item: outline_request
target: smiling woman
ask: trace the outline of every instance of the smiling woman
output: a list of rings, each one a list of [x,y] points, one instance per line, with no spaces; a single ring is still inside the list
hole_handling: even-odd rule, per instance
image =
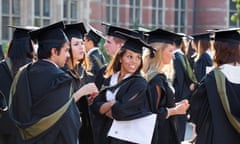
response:
[[[92,107],[95,116],[94,122],[95,132],[98,133],[97,141],[100,143],[117,144],[131,144],[137,142],[130,139],[121,140],[117,137],[113,136],[108,137],[107,135],[113,121],[114,120],[123,121],[134,120],[152,114],[148,112],[146,104],[146,91],[147,83],[145,79],[140,75],[140,71],[142,66],[142,56],[143,46],[151,49],[151,47],[143,42],[139,39],[123,33],[127,40],[109,64],[106,70],[105,79],[102,86],[102,90],[93,102]]]

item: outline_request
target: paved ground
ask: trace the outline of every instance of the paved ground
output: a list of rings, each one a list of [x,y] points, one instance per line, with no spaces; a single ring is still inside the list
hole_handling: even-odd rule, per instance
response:
[[[184,144],[192,144],[188,142],[193,138],[193,129],[191,124],[187,123],[186,128],[185,139],[184,137],[185,140],[181,143]]]

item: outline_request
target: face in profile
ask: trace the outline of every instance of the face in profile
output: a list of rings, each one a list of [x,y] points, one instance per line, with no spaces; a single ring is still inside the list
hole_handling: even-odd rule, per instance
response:
[[[173,51],[175,50],[175,46],[170,44],[168,44],[167,47],[164,48],[162,52],[162,58],[163,64],[170,64],[172,59],[173,59]]]
[[[64,66],[66,62],[68,57],[69,57],[69,44],[68,42],[64,44],[63,43],[62,49],[61,47],[60,52],[56,52],[58,51],[55,49],[51,50],[53,51],[53,57],[52,55],[53,60],[59,67],[63,67]]]
[[[83,40],[79,38],[73,37],[71,40],[71,50],[73,58],[74,61],[78,61],[82,59],[84,56],[84,47]]]
[[[113,36],[107,36],[104,44],[104,48],[105,48],[108,55],[113,56],[116,54],[121,47],[122,45],[119,43],[118,43],[115,41]]]

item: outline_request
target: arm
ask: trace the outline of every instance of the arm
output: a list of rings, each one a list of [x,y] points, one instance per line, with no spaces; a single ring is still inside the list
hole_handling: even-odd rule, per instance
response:
[[[98,90],[95,84],[93,83],[89,83],[87,84],[82,87],[77,91],[73,94],[73,96],[76,103],[82,96],[88,95],[91,95],[91,97],[94,97],[98,95]]]

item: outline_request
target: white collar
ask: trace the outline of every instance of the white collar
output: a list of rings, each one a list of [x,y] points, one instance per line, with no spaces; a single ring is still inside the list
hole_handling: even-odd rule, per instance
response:
[[[99,48],[95,47],[91,49],[86,53],[89,55],[96,50],[99,50],[97,49]]]
[[[46,61],[53,64],[54,65],[58,68],[60,67],[56,64],[56,63],[51,60],[47,59],[43,59],[41,60]]]
[[[219,67],[220,69],[224,74],[229,81],[233,83],[240,84],[240,75],[239,77],[240,71],[240,66],[234,66],[230,64],[226,64],[222,65]]]
[[[174,54],[178,52],[183,55],[184,55],[183,51],[179,48],[178,48],[172,52],[174,53]]]
[[[107,89],[106,96],[106,100],[108,101],[112,101],[116,99],[116,95],[119,89],[119,87],[113,92],[112,92],[108,90]],[[120,71],[117,72],[111,76],[110,82],[109,86],[113,86],[117,84],[118,82],[118,78],[120,74]],[[132,75],[133,74],[129,73],[125,75],[123,79],[124,79]]]

